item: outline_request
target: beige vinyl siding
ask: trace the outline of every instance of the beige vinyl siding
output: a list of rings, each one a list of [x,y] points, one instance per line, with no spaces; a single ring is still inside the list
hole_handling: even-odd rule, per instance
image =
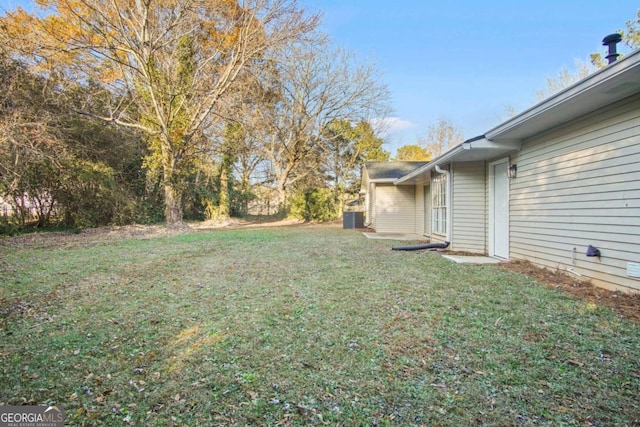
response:
[[[376,187],[375,221],[375,228],[377,232],[388,232],[411,233],[415,233],[415,186],[399,186],[378,184]]]
[[[415,188],[415,233],[423,235],[425,234],[424,223],[425,208],[424,199],[424,186],[420,185],[416,185]]]
[[[640,290],[640,279],[627,277],[627,262],[640,263],[640,159],[640,96],[634,96],[605,109],[570,123],[564,127],[527,141],[520,152],[511,159],[518,167],[518,176],[510,182],[510,215],[511,257],[530,260],[554,268],[560,266],[592,279],[599,285],[610,288]],[[589,243],[602,251],[601,259],[585,256]]]
[[[486,235],[485,228],[486,224],[485,195],[485,179],[486,169],[485,162],[465,162],[453,164],[452,183],[453,187],[452,216],[452,249],[457,250],[481,253],[486,253]]]
[[[368,186],[366,206],[365,219],[365,224],[370,224],[375,230],[375,224],[376,220],[375,216],[376,192],[376,183],[369,183]]]

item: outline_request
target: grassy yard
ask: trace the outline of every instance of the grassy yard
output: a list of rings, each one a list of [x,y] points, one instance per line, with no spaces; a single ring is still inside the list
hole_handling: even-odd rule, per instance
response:
[[[640,327],[604,307],[573,298],[501,267],[457,265],[429,252],[391,252],[392,241],[367,240],[359,232],[324,226],[301,226],[287,228],[224,230],[148,238],[79,235],[62,238],[0,239],[0,402],[4,404],[56,404],[64,407],[66,425],[203,425],[328,425],[357,426],[574,425],[587,426],[638,425],[640,418]]]

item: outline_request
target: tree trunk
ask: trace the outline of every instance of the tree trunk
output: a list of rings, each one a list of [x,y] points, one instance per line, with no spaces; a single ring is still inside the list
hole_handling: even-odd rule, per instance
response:
[[[281,213],[285,211],[286,207],[285,203],[286,201],[286,180],[279,180],[278,183],[276,193],[277,201],[276,199],[278,213]]]
[[[165,198],[165,218],[166,224],[170,226],[175,225],[179,225],[183,223],[183,212],[181,202],[181,194],[173,183],[165,178],[164,188]]]
[[[286,205],[287,187],[290,183],[289,177],[290,177],[292,171],[297,164],[293,162],[288,162],[276,175],[277,187],[276,192],[278,211],[280,214],[286,210]]]
[[[181,182],[182,177],[179,176],[178,167],[177,165],[178,161],[174,153],[173,146],[164,133],[161,137],[161,148],[163,175],[165,216],[165,221],[167,226],[179,226],[183,224],[183,216]]]
[[[230,207],[229,184],[228,171],[227,164],[223,163],[221,170],[220,177],[220,186],[219,195],[218,214],[222,217],[227,219],[230,215]]]

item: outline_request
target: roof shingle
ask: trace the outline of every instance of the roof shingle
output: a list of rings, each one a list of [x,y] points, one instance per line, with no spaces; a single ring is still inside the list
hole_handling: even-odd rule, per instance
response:
[[[429,162],[421,161],[401,161],[399,162],[366,162],[365,166],[370,180],[382,180],[386,179],[393,180],[397,179],[427,164]]]

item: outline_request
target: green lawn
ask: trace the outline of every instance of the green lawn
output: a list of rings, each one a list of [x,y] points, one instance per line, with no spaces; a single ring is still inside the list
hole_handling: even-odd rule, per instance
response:
[[[640,328],[606,308],[587,303],[497,266],[456,265],[433,253],[390,251],[393,242],[365,239],[361,233],[332,226],[301,226],[287,228],[224,230],[142,239],[80,235],[62,239],[0,239],[0,402],[4,404],[56,404],[64,408],[66,425],[301,425],[383,426],[632,425],[640,424]]]

